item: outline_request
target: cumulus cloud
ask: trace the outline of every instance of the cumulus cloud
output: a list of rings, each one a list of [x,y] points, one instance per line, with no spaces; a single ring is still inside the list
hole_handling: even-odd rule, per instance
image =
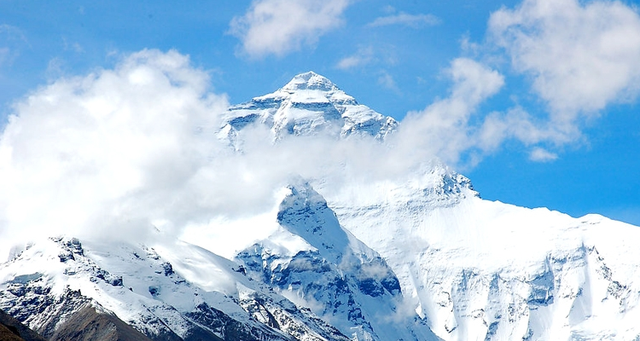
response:
[[[276,0],[255,0],[249,10],[243,16],[233,18],[230,24],[230,33],[239,38],[242,43],[242,50],[250,56],[256,58],[272,54],[278,56],[282,56],[288,53],[299,49],[306,44],[315,44],[320,37],[327,32],[338,27],[343,23],[342,14],[351,2],[350,0],[302,0],[298,1]]]
[[[119,238],[142,241],[155,235],[152,231],[154,226],[169,236],[178,237],[188,228],[199,227],[210,229],[222,228],[219,221],[243,219],[269,212],[275,207],[282,189],[293,179],[301,177],[332,193],[355,181],[362,183],[383,179],[395,179],[409,174],[415,166],[430,161],[439,153],[460,153],[459,149],[451,150],[446,140],[465,147],[463,136],[447,136],[463,125],[480,102],[500,89],[503,83],[501,75],[471,60],[461,59],[453,61],[449,74],[454,82],[450,97],[436,102],[421,113],[413,114],[387,145],[371,138],[336,139],[334,135],[283,137],[274,144],[272,132],[263,125],[248,126],[237,134],[243,142],[240,154],[217,136],[228,106],[226,97],[211,91],[207,73],[191,65],[188,57],[173,51],[144,50],[125,57],[112,69],[99,70],[85,76],[64,78],[35,90],[16,104],[0,138],[0,253],[9,249],[5,243],[27,240],[36,236],[64,235],[85,238]]]
[[[453,60],[448,73],[454,83],[449,97],[434,102],[421,111],[409,113],[401,128],[408,138],[403,143],[417,141],[416,150],[441,157],[448,163],[461,166],[472,166],[486,154],[497,151],[507,139],[517,140],[529,149],[529,159],[536,162],[548,162],[559,158],[552,150],[567,144],[585,141],[582,131],[586,123],[609,104],[637,98],[640,89],[640,16],[634,9],[619,2],[592,1],[584,4],[574,0],[526,0],[514,9],[504,8],[492,14],[488,24],[488,44],[497,46],[506,53],[514,70],[532,80],[532,91],[546,103],[546,114],[530,115],[525,107],[517,106],[490,113],[477,112],[480,105],[502,87],[504,79],[498,72],[470,59],[460,58]],[[484,59],[495,61],[499,56],[490,53]],[[463,40],[463,48],[470,45],[468,40]]]
[[[32,93],[16,105],[0,138],[0,239],[16,234],[39,235],[54,235],[58,233],[105,232],[117,225],[114,235],[140,232],[138,226],[148,227],[151,220],[162,218],[167,206],[180,207],[182,198],[180,188],[186,188],[212,153],[207,130],[216,125],[216,115],[227,107],[226,98],[208,92],[208,78],[205,72],[190,67],[188,58],[173,51],[166,53],[145,50],[127,57],[113,70],[102,70],[83,77],[61,79]],[[166,211],[178,212],[185,207]]]
[[[306,137],[283,138],[274,144],[272,132],[262,125],[247,127],[239,133],[243,143],[241,153],[237,153],[218,134],[228,105],[226,97],[211,91],[207,73],[192,66],[188,57],[173,51],[144,50],[125,57],[112,69],[99,70],[85,76],[63,78],[35,90],[17,103],[0,137],[0,254],[10,249],[6,244],[41,236],[67,235],[83,238],[115,238],[142,241],[157,234],[151,232],[154,226],[168,236],[179,237],[186,227],[203,226],[209,229],[221,228],[215,222],[244,218],[269,212],[276,205],[281,189],[296,177],[328,184],[337,188],[353,179],[390,176],[391,171],[379,162],[380,155],[396,155],[372,138],[342,140],[320,134]],[[396,175],[404,169],[394,169]]]
[[[620,2],[596,1],[581,3],[575,0],[526,0],[514,9],[503,8],[493,13],[488,23],[487,41],[490,46],[497,46],[506,54],[514,71],[532,80],[532,91],[546,103],[546,115],[531,116],[520,106],[488,114],[475,126],[466,126],[466,116],[452,115],[463,120],[451,121],[446,127],[457,127],[457,134],[462,142],[449,146],[451,150],[479,150],[485,153],[497,150],[506,139],[518,140],[530,148],[530,161],[546,162],[556,160],[559,155],[540,147],[541,144],[556,147],[585,140],[582,131],[586,122],[598,115],[608,104],[635,99],[640,91],[640,29],[640,17],[636,11]],[[448,99],[428,107],[425,114],[430,115],[437,105],[448,105],[459,102]],[[463,47],[477,52],[479,47],[463,39]],[[492,54],[485,56],[487,60],[498,60],[500,55]]]
[[[429,14],[411,14],[400,12],[400,13],[382,17],[377,18],[372,22],[366,25],[369,27],[378,27],[394,25],[402,25],[414,28],[419,28],[425,26],[429,26],[436,25],[440,23],[440,19],[433,15]]]
[[[514,9],[502,9],[492,14],[489,23],[489,37],[496,44],[505,49],[515,70],[533,77],[533,90],[548,103],[552,120],[557,124],[572,125],[580,114],[595,113],[611,103],[636,98],[640,89],[640,17],[634,9],[618,1],[596,1],[583,3],[576,0],[526,0]]]

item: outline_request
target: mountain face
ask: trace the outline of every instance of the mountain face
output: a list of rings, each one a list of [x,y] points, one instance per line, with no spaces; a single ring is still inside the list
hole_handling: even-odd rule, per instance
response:
[[[264,238],[233,230],[233,223],[219,223],[236,245],[245,245],[230,255],[208,246],[206,230],[188,242],[157,238],[143,242],[116,242],[105,240],[79,240],[70,236],[46,236],[26,245],[16,245],[7,261],[0,264],[0,309],[50,340],[381,340],[636,340],[640,338],[640,284],[637,279],[640,254],[640,228],[592,215],[576,218],[542,208],[529,209],[481,199],[468,179],[434,160],[399,178],[346,184],[336,191],[326,191],[322,179],[292,179],[283,189],[261,229]],[[299,75],[278,91],[230,108],[217,136],[242,154],[242,133],[256,126],[267,127],[274,142],[322,133],[336,139],[368,138],[383,144],[399,123],[360,104],[323,77],[311,72]]]

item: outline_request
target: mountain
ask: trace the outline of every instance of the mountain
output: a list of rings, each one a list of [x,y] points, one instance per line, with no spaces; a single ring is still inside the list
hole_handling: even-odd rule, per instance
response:
[[[253,123],[258,122],[269,128],[276,140],[291,135],[297,136],[321,133],[343,138],[353,135],[369,135],[381,140],[394,131],[398,125],[397,121],[390,117],[382,115],[364,105],[360,104],[352,97],[347,94],[326,78],[313,72],[307,72],[296,76],[285,86],[273,93],[254,98],[249,102],[231,107],[225,119],[226,123],[220,131],[220,136],[229,139],[231,143],[235,144],[238,131]]]
[[[73,236],[35,236],[30,244],[16,244],[8,260],[0,264],[0,309],[50,340],[381,340],[640,340],[640,281],[640,228],[595,215],[575,218],[543,208],[531,209],[481,199],[470,180],[434,159],[393,178],[381,177],[329,186],[328,179],[291,176],[273,199],[273,210],[248,217],[218,219],[207,225],[191,227],[180,240],[156,230],[145,240],[78,239]],[[322,76],[309,72],[297,76],[280,90],[229,109],[216,136],[239,154],[245,153],[243,139],[256,128],[267,128],[270,143],[318,137],[384,145],[398,130],[398,123],[360,104]],[[225,234],[211,234],[213,228]]]

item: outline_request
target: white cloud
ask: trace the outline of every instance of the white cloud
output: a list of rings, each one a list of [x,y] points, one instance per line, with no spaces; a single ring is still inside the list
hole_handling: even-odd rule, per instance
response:
[[[502,9],[492,14],[489,23],[489,33],[492,41],[506,50],[516,71],[527,74],[533,78],[533,90],[549,104],[552,120],[558,125],[567,125],[570,130],[580,115],[595,113],[611,103],[636,98],[640,89],[640,17],[634,9],[616,1],[603,1],[579,2],[575,0],[526,0],[515,9]]]
[[[392,15],[377,18],[372,22],[366,25],[369,27],[378,27],[394,25],[401,25],[408,26],[413,28],[417,28],[422,27],[428,25],[436,25],[440,23],[440,21],[436,16],[429,14],[411,14],[400,12],[400,13]]]
[[[49,236],[64,233],[75,235],[95,233],[125,238],[146,232],[151,221],[168,218],[175,222],[182,220],[202,207],[198,202],[203,196],[190,188],[190,182],[207,162],[211,149],[207,129],[217,125],[216,120],[227,105],[226,98],[209,93],[207,73],[190,67],[188,58],[173,51],[166,53],[145,50],[127,57],[113,70],[102,70],[83,77],[61,79],[32,93],[14,107],[14,112],[0,137],[0,240],[22,237]]]
[[[343,23],[342,14],[349,4],[351,0],[301,0],[297,1],[279,0],[257,0],[252,3],[251,7],[244,16],[233,18],[230,25],[230,33],[242,40],[242,50],[252,57],[262,57],[272,54],[278,56],[282,56],[292,51],[298,50],[305,44],[315,44],[320,37],[327,32],[338,27]]]
[[[85,238],[121,238],[142,241],[149,237],[154,224],[171,236],[179,236],[187,226],[200,226],[215,230],[215,222],[227,217],[237,218],[266,212],[274,207],[274,195],[295,176],[310,180],[323,179],[336,188],[353,180],[361,181],[367,176],[385,176],[406,171],[393,164],[379,164],[380,156],[402,157],[371,138],[341,140],[321,135],[283,139],[273,145],[271,132],[266,127],[248,127],[242,130],[243,153],[236,153],[217,138],[222,116],[228,106],[226,97],[209,92],[209,74],[190,65],[189,58],[174,51],[164,53],[154,50],[145,50],[125,57],[114,69],[99,70],[86,76],[62,78],[34,91],[14,106],[13,113],[0,137],[0,254],[10,248],[2,243],[13,243],[40,236],[64,235]]]
[[[471,149],[477,148],[481,143],[477,141],[481,136],[476,131],[477,127],[471,126],[469,122],[472,114],[476,112],[477,108],[483,101],[497,93],[504,86],[504,77],[496,71],[470,59],[458,58],[452,62],[448,74],[454,83],[449,97],[437,101],[430,105],[420,112],[410,112],[402,122],[397,143],[403,149],[413,149],[414,153],[423,154],[420,158],[436,155],[448,164],[458,164],[461,154]]]
[[[494,112],[486,116],[478,132],[478,147],[485,152],[495,151],[501,145],[504,140],[513,138],[521,142],[526,146],[530,146],[542,143],[551,143],[557,146],[573,142],[581,138],[581,132],[576,129],[571,131],[567,130],[565,126],[559,126],[551,122],[540,119],[536,119],[530,115],[522,107],[515,107],[506,111],[506,113]]]
[[[594,1],[583,3],[573,0],[526,0],[514,9],[504,8],[492,14],[488,24],[488,42],[504,49],[515,71],[532,79],[532,89],[547,105],[548,117],[532,117],[521,107],[512,108],[503,113],[494,112],[486,116],[478,129],[472,145],[485,152],[497,150],[505,139],[515,139],[532,148],[530,161],[545,162],[556,160],[558,155],[538,146],[542,143],[557,147],[571,143],[581,142],[585,137],[582,132],[583,126],[588,119],[598,115],[608,104],[635,99],[640,90],[640,17],[636,11],[620,2]],[[468,40],[463,39],[462,46],[471,46],[471,52],[477,51],[477,46],[469,45]],[[490,55],[487,59],[496,60],[497,55]]]
[[[463,127],[479,103],[499,90],[503,83],[501,75],[471,60],[461,59],[453,61],[449,74],[454,81],[450,97],[437,102],[403,122],[403,127],[388,145],[364,138],[337,139],[320,134],[306,137],[284,138],[273,144],[271,132],[264,126],[247,127],[238,134],[243,141],[243,153],[236,153],[215,137],[228,104],[225,97],[210,92],[208,74],[191,66],[188,57],[173,51],[165,53],[153,50],[145,50],[126,57],[112,69],[100,70],[83,77],[66,77],[34,91],[15,106],[9,122],[0,136],[0,243],[61,234],[83,238],[104,237],[146,240],[154,224],[171,236],[179,236],[185,227],[202,226],[215,230],[215,221],[263,213],[273,208],[276,193],[295,176],[314,181],[322,178],[323,189],[329,192],[343,188],[345,184],[406,175],[415,166],[432,159],[439,153],[456,153],[468,146],[456,129]],[[450,150],[449,143],[457,145],[455,150]],[[8,250],[7,245],[0,245],[0,250]]]
[[[554,153],[552,153],[542,148],[538,147],[536,147],[531,151],[530,156],[530,160],[538,162],[546,162],[555,160],[559,157]]]
[[[385,71],[382,71],[379,77],[378,78],[378,83],[386,88],[397,91],[399,91],[398,87],[392,75]]]
[[[336,66],[339,69],[343,70],[347,70],[351,69],[365,65],[369,63],[373,60],[374,53],[371,47],[361,48],[354,54],[350,56],[344,58],[339,61]]]

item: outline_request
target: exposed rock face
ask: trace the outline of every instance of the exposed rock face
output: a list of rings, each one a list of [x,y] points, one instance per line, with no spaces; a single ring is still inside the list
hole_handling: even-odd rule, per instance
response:
[[[0,311],[0,340],[15,340],[38,341],[43,341],[46,339],[41,336],[21,323],[17,320],[8,314],[1,310]]]
[[[148,337],[133,328],[122,321],[114,315],[106,313],[99,313],[95,308],[90,305],[85,305],[70,316],[56,327],[49,340],[88,340],[121,341],[151,341]]]

